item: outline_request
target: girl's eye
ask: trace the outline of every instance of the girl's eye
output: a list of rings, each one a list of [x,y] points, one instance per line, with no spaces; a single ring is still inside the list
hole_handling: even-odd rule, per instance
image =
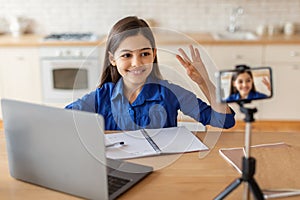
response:
[[[238,83],[241,84],[244,82],[241,80],[239,80]]]
[[[127,53],[126,54],[122,54],[121,57],[124,58],[130,58],[131,56],[131,54]]]
[[[152,55],[148,52],[143,52],[142,51],[141,56],[145,57],[146,56]]]

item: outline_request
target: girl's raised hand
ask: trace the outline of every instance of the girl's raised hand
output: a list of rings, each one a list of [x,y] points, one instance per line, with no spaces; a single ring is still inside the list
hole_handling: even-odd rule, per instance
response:
[[[216,101],[216,96],[215,87],[211,81],[210,80],[205,66],[200,56],[199,50],[191,45],[189,46],[191,55],[191,59],[188,57],[184,50],[180,48],[179,51],[181,55],[175,55],[178,60],[185,68],[189,77],[195,82],[196,82],[209,102],[214,110],[221,113],[231,113],[231,111],[227,104],[221,104]]]
[[[179,48],[178,51],[180,52],[181,56],[180,55],[176,55],[176,57],[178,60],[186,70],[189,77],[200,86],[206,83],[209,81],[209,77],[204,64],[203,64],[198,48],[195,48],[191,45],[189,46],[191,55],[191,59],[189,58],[183,49]]]
[[[271,85],[269,79],[267,77],[263,77],[262,82],[267,88],[270,92],[271,90]]]

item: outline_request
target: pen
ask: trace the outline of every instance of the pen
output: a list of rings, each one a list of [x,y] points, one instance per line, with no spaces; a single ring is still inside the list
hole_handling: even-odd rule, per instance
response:
[[[117,142],[110,144],[109,144],[105,146],[106,148],[115,146],[116,145],[122,145],[126,144],[122,141],[123,142]]]

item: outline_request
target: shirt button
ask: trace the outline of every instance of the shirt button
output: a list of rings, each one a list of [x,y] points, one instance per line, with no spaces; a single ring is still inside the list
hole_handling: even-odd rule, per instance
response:
[[[130,115],[133,115],[134,114],[134,110],[131,108],[129,108],[128,111]]]

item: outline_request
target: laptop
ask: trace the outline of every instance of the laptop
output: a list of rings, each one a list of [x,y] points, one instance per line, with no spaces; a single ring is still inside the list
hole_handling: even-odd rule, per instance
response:
[[[104,130],[104,118],[98,114],[52,107],[13,100],[3,99],[1,101],[9,167],[11,176],[17,179],[27,182],[88,199],[114,199],[126,191],[148,175],[153,171],[152,167],[132,163],[118,160],[112,160],[106,159],[105,151]]]

